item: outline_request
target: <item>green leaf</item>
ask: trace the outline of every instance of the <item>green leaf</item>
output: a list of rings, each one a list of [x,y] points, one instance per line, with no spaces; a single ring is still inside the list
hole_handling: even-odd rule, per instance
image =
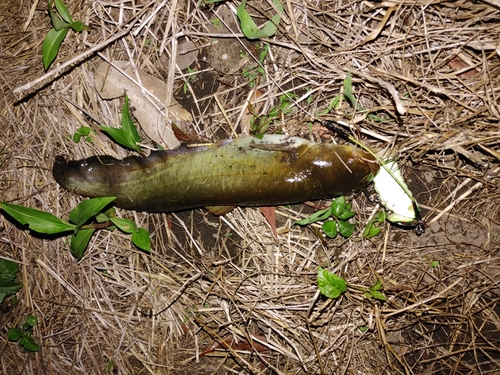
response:
[[[240,5],[237,8],[237,15],[240,22],[241,29],[246,37],[251,40],[255,39],[271,37],[275,34],[277,30],[277,26],[280,22],[281,18],[279,14],[273,16],[270,21],[266,22],[263,28],[259,29],[252,18],[246,10],[246,6],[247,0],[242,0]],[[274,0],[273,3],[277,8],[281,12],[283,12],[283,7],[282,3],[278,0]]]
[[[52,11],[52,3],[54,2],[49,1],[48,4],[48,10],[49,16],[51,19],[52,24],[54,29],[58,31],[64,28],[69,28],[70,24],[64,21]]]
[[[52,214],[42,211],[18,205],[8,204],[0,201],[0,208],[20,223],[24,225],[28,224],[30,229],[38,233],[51,234],[55,234],[63,232],[72,231],[76,228],[76,226],[60,219]]]
[[[14,327],[10,327],[8,331],[8,339],[11,341],[16,341],[20,339],[23,335],[22,331],[19,329]]]
[[[376,291],[383,290],[383,285],[381,281],[380,280],[376,280],[378,281],[369,289],[372,291]]]
[[[338,109],[340,101],[340,95],[336,95],[333,99],[331,99],[329,104],[325,110],[321,111],[317,111],[317,115],[325,115],[329,113],[332,109]]]
[[[347,221],[339,220],[338,223],[338,228],[339,232],[342,236],[346,238],[351,237],[355,230],[355,225],[348,222]]]
[[[337,224],[335,220],[328,220],[323,224],[322,229],[327,236],[331,238],[335,238],[337,235]]]
[[[264,64],[263,63],[268,54],[269,50],[269,45],[267,42],[262,49],[259,54],[259,60],[260,64]]]
[[[82,136],[86,136],[93,132],[92,128],[84,126],[81,126],[76,132]]]
[[[58,54],[59,48],[67,33],[67,28],[63,28],[59,30],[52,28],[47,34],[44,40],[42,48],[42,56],[44,68],[46,71]]]
[[[374,290],[371,290],[370,293],[371,296],[376,299],[382,301],[386,301],[386,297],[385,296],[382,292]]]
[[[318,270],[317,281],[320,292],[327,297],[334,299],[338,298],[341,294],[345,292],[347,287],[346,283],[343,279],[336,275],[329,272],[329,271],[319,267]]]
[[[19,272],[19,268],[18,264],[12,261],[5,259],[0,259],[0,285],[5,282],[13,281],[16,277],[18,272]]]
[[[346,208],[346,200],[344,196],[341,196],[336,198],[332,201],[331,208],[332,215],[338,218],[345,210]]]
[[[385,223],[384,222],[386,218],[386,213],[383,211],[381,211],[371,219],[367,224],[364,230],[363,231],[362,236],[367,239],[374,237],[379,234],[381,230],[380,225],[380,224]]]
[[[82,201],[71,211],[69,216],[71,222],[75,223],[77,227],[79,227],[86,223],[88,220],[96,215],[105,207],[117,198],[115,197],[102,197],[100,198],[94,198]]]
[[[137,144],[135,140],[133,135],[123,129],[114,128],[102,125],[101,124],[101,129],[107,133],[114,141],[118,143],[124,147],[131,149],[137,152],[141,151],[140,147]]]
[[[355,212],[351,211],[352,206],[350,205],[352,204],[347,204],[345,208],[337,217],[338,218],[342,220],[347,220],[355,215]]]
[[[150,250],[150,240],[149,233],[143,228],[136,228],[132,234],[132,242],[139,248],[145,251],[149,252]]]
[[[34,327],[38,322],[38,321],[37,317],[33,315],[29,315],[26,319],[26,324],[30,327]]]
[[[331,214],[331,208],[327,208],[327,209],[320,210],[314,213],[308,217],[304,219],[300,220],[294,222],[294,224],[301,225],[307,225],[313,223],[317,221],[321,221],[327,219]]]
[[[119,218],[110,218],[110,221],[114,223],[119,229],[126,233],[133,233],[133,231],[137,228],[135,223],[132,221],[127,219]]]
[[[365,332],[368,331],[369,327],[368,325],[366,325],[362,326],[358,327],[358,328],[361,332]]]
[[[368,223],[370,224],[366,227],[365,228],[362,234],[363,238],[369,239],[374,237],[378,235],[380,233],[381,229],[380,227],[376,227],[373,222],[372,224]]]
[[[12,281],[5,281],[0,283],[0,304],[3,302],[6,297],[16,294],[22,287],[23,286],[21,283]]]
[[[84,229],[77,232],[77,233],[72,235],[70,246],[71,253],[79,260],[81,259],[95,230],[96,229]]]
[[[125,95],[125,99],[124,104],[122,110],[122,127],[124,131],[130,134],[135,142],[134,145],[138,142],[142,142],[141,138],[132,120],[132,118],[130,114],[129,105],[129,100],[127,95]],[[137,152],[140,152],[140,148],[139,151]]]
[[[82,32],[85,27],[81,21],[75,21],[70,24],[70,27],[77,32]]]
[[[24,336],[19,342],[20,345],[24,347],[25,350],[32,352],[38,352],[40,349],[39,345],[30,337]]]
[[[343,94],[349,101],[354,108],[355,104],[356,106],[357,100],[353,94],[352,83],[352,77],[350,72],[349,72],[344,80],[344,90]]]
[[[74,21],[73,20],[69,11],[66,6],[62,0],[54,0],[55,6],[62,19],[69,23],[71,23]]]
[[[104,213],[100,213],[96,215],[95,218],[98,223],[102,223],[110,221],[110,217]]]
[[[77,133],[73,134],[72,140],[76,143],[80,143],[79,142],[81,138],[81,133],[80,135],[77,131]]]

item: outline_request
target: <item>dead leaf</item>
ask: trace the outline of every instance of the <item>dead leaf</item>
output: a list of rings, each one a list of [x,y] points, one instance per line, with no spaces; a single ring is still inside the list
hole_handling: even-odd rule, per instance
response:
[[[273,206],[266,207],[265,205],[264,207],[259,207],[262,213],[263,213],[271,227],[273,233],[276,238],[277,236],[277,229],[276,220],[275,207]]]
[[[111,99],[122,96],[126,92],[129,98],[134,117],[136,118],[145,134],[152,140],[159,144],[163,145],[168,149],[173,149],[179,146],[180,142],[175,136],[174,132],[165,119],[165,110],[166,94],[167,90],[166,85],[163,81],[152,76],[140,69],[135,73],[128,61],[114,61],[112,67],[107,63],[102,63],[95,71],[95,85],[100,96],[104,99]],[[168,111],[169,116],[168,121],[176,121],[179,125],[182,121],[193,122],[192,115],[172,98],[170,100],[171,105]]]
[[[267,347],[255,341],[250,343],[245,339],[239,340],[237,343],[232,334],[227,334],[229,335],[224,336],[220,342],[215,342],[208,348],[200,354],[200,358],[218,349],[225,349],[230,348],[233,350],[244,350],[252,352],[254,351],[263,352],[269,349]],[[267,343],[266,337],[259,335],[255,335],[251,337]]]
[[[449,64],[450,68],[457,71],[465,69],[471,66],[464,61],[458,56],[455,56],[450,60]],[[474,76],[477,74],[477,70],[475,68],[471,68],[471,69],[464,72],[458,75],[459,78],[464,78]]]

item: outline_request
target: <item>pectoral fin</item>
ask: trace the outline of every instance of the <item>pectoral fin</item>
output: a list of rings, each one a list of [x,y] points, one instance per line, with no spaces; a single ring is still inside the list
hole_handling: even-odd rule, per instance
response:
[[[205,207],[210,213],[217,216],[221,216],[226,214],[231,211],[234,207],[235,206],[207,206],[209,207]]]

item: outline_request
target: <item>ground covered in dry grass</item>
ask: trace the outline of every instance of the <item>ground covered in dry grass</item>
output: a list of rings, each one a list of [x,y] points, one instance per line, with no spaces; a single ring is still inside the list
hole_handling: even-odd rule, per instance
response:
[[[421,205],[427,231],[418,237],[412,231],[385,224],[380,236],[367,240],[360,233],[379,207],[361,194],[352,197],[358,229],[350,239],[325,239],[315,228],[292,225],[314,211],[303,205],[276,208],[277,236],[260,210],[240,207],[219,218],[202,209],[175,213],[155,214],[118,210],[119,216],[133,219],[151,232],[152,253],[140,252],[123,233],[103,231],[94,236],[84,257],[78,262],[70,253],[64,237],[39,236],[0,214],[0,257],[16,261],[21,269],[18,279],[24,284],[15,303],[7,298],[0,316],[0,372],[7,374],[435,374],[495,374],[500,367],[499,245],[500,167],[500,3],[496,1],[285,1],[276,35],[258,40],[245,39],[234,13],[239,2],[158,1],[110,2],[82,0],[68,4],[72,16],[90,26],[90,31],[69,32],[55,62],[45,74],[41,58],[42,41],[51,26],[44,2],[17,1],[0,3],[0,71],[1,89],[0,124],[0,200],[45,210],[65,219],[82,198],[59,188],[50,173],[56,154],[76,159],[105,154],[124,158],[128,153],[99,131],[98,123],[118,127],[124,98],[104,99],[99,95],[94,72],[104,62],[123,60],[166,83],[162,99],[155,107],[181,118],[185,130],[206,141],[248,134],[254,125],[270,133],[283,132],[321,142],[344,142],[321,126],[323,120],[342,121],[344,129],[374,149],[399,155],[408,183]],[[7,329],[23,322],[29,313],[39,317],[33,336],[42,348],[32,354],[7,339]],[[319,265],[343,277],[350,287],[337,301],[320,295],[315,281]],[[246,9],[261,24],[278,12],[272,1],[250,0]],[[73,143],[71,137],[83,125],[97,130],[90,142]],[[365,297],[364,290],[381,281],[386,302]],[[130,103],[140,118],[140,98],[148,98],[150,87],[142,87]],[[346,101],[344,81],[350,72],[356,104]],[[154,142],[141,128],[146,147],[176,141],[169,138]]]

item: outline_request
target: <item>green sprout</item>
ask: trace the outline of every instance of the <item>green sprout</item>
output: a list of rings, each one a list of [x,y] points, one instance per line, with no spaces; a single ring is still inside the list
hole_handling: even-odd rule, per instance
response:
[[[84,30],[90,30],[88,26],[84,25],[81,21],[74,21],[68,9],[62,0],[50,0],[48,3],[48,12],[53,26],[47,34],[43,42],[42,49],[42,59],[45,71],[48,69],[57,56],[60,47],[67,34],[69,27],[78,33]],[[56,13],[52,10],[55,5]]]
[[[192,69],[189,67],[187,67],[188,73],[183,86],[183,92],[185,96],[187,93],[188,87],[188,83],[193,79],[195,75],[194,74],[196,71],[196,69]]]
[[[125,99],[122,111],[122,118],[121,120],[122,128],[115,128],[107,126],[101,125],[101,129],[107,133],[111,138],[122,146],[133,150],[141,154],[141,149],[138,144],[142,142],[141,138],[136,127],[133,122],[132,118],[130,114],[128,97],[129,96],[125,95]]]
[[[32,336],[33,327],[38,323],[38,319],[34,315],[29,315],[26,319],[22,326],[18,327],[11,327],[8,331],[8,339],[11,341],[18,341],[19,345],[23,347],[26,350],[32,352],[36,352],[40,350],[40,346],[35,342]]]
[[[85,200],[79,203],[69,214],[69,222],[61,219],[47,212],[19,205],[9,204],[0,201],[0,209],[8,215],[23,225],[27,225],[30,230],[38,233],[50,235],[64,235],[65,233],[72,232],[70,240],[70,249],[72,254],[79,260],[82,258],[93,234],[99,229],[103,229],[114,230],[116,227],[125,233],[130,234],[133,243],[139,248],[145,251],[149,252],[150,248],[150,240],[148,232],[143,228],[138,228],[134,222],[130,220],[114,217],[115,210],[112,208],[103,212],[103,209],[116,199],[113,197],[104,197]]]
[[[22,287],[21,283],[15,281],[17,274],[19,271],[19,266],[15,262],[8,260],[4,259],[0,259],[0,305],[2,304],[6,297],[16,294]]]
[[[352,205],[346,202],[346,198],[342,196],[333,200],[330,207],[316,212],[304,219],[296,221],[294,224],[301,225],[308,225],[318,221],[324,221],[322,229],[326,236],[330,238],[335,238],[339,234],[346,238],[351,237],[355,229],[355,224],[350,223],[348,220],[354,216],[355,212],[351,211]]]
[[[72,139],[75,143],[79,143],[82,137],[83,138],[84,138],[86,142],[91,143],[92,143],[92,139],[90,135],[92,133],[96,134],[95,133],[95,132],[92,128],[84,126],[82,126],[73,134]]]

